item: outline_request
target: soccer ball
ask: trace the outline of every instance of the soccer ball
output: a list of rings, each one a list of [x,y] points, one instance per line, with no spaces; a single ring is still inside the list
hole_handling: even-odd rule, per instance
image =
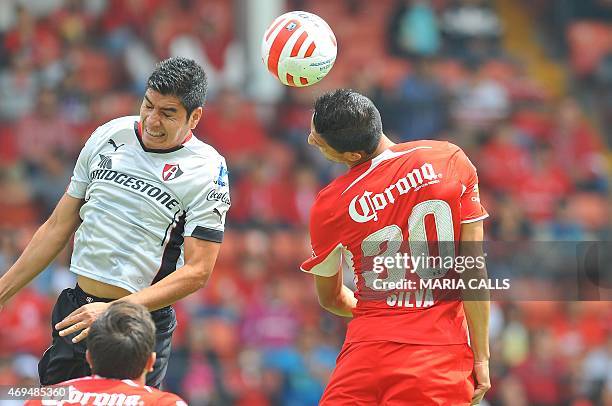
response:
[[[328,24],[320,17],[311,13],[300,11],[293,11],[284,14],[275,19],[265,32],[262,41],[261,53],[263,62],[271,73],[275,75],[284,85],[299,87],[308,86],[318,82],[329,73],[335,61],[337,53],[337,44],[335,36]]]

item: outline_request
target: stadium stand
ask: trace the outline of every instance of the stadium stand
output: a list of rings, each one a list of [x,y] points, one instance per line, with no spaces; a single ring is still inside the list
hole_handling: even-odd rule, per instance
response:
[[[483,204],[493,216],[485,226],[489,240],[612,239],[612,201],[610,196],[612,125],[612,21],[568,6],[573,2],[506,0],[493,1],[465,0],[400,1],[320,0],[288,1],[288,9],[303,9],[317,13],[333,27],[339,43],[339,58],[332,72],[316,88],[290,92],[275,106],[259,106],[242,91],[244,80],[234,62],[240,39],[232,29],[237,10],[231,1],[112,0],[2,1],[0,15],[0,272],[13,263],[40,222],[49,214],[67,184],[77,152],[92,129],[109,118],[135,113],[147,74],[158,60],[179,52],[190,52],[204,60],[214,82],[205,116],[195,134],[215,146],[229,159],[233,203],[221,255],[209,286],[177,304],[178,324],[165,389],[179,394],[191,404],[238,405],[316,405],[331,372],[344,334],[345,323],[320,309],[310,288],[310,277],[299,272],[300,261],[310,255],[307,233],[308,210],[319,189],[339,171],[310,151],[306,141],[310,120],[311,94],[340,86],[365,91],[381,109],[386,133],[397,141],[425,138],[447,139],[463,147],[479,169]],[[492,306],[492,390],[485,396],[490,405],[565,405],[580,406],[612,404],[612,309],[604,302],[557,303],[539,302],[499,303]],[[0,385],[21,385],[37,383],[36,362],[49,343],[48,330],[52,299],[74,280],[67,270],[70,252],[65,252],[0,314]],[[545,11],[564,6],[565,20],[541,18]],[[561,53],[550,56],[535,37],[541,35]],[[611,2],[581,1],[603,7],[612,15]],[[515,24],[531,24],[526,38]],[[473,18],[483,23],[479,28],[470,23]]]

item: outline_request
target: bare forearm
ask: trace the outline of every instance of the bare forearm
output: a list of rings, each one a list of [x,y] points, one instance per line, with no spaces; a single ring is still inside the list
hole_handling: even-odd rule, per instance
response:
[[[323,307],[330,312],[340,316],[347,317],[353,317],[352,310],[356,307],[357,301],[354,296],[354,294],[349,288],[344,285],[343,284],[339,293],[334,300],[327,303],[321,302],[322,307]]]
[[[198,272],[191,266],[185,265],[158,282],[151,286],[133,294],[126,296],[119,300],[142,304],[152,311],[171,305],[183,298],[193,293],[203,287],[206,283],[209,277],[210,273],[203,274],[202,272]]]
[[[38,230],[22,254],[16,262],[0,279],[0,303],[4,303],[30,282],[35,277],[46,268],[65,246],[72,234],[73,230],[65,229],[61,230],[56,228],[52,220],[47,220]]]
[[[126,296],[119,300],[125,300],[144,305],[151,311],[159,309],[170,305],[204,287],[212,273],[220,248],[220,243],[203,240],[192,237],[185,237],[184,247],[185,257],[185,265],[151,286],[133,294]]]
[[[478,301],[468,300],[463,303],[468,324],[471,348],[474,354],[474,361],[477,362],[488,361],[490,357],[489,344],[489,324],[490,302],[487,300]]]
[[[474,361],[479,362],[488,361],[490,356],[489,347],[489,325],[490,303],[490,292],[486,289],[473,289],[465,288],[462,293],[463,303],[468,325],[470,337],[470,342],[474,355]],[[461,226],[461,234],[460,255],[465,257],[480,258],[484,258],[483,246],[484,232],[482,221],[464,224]],[[470,286],[470,280],[476,279],[482,281],[488,279],[486,267],[480,265],[477,265],[464,271],[461,276],[466,286]]]
[[[462,293],[463,304],[469,330],[471,348],[473,350],[475,362],[488,361],[489,357],[489,326],[490,304],[490,293],[488,289],[484,288],[469,289],[471,279],[472,283],[474,280],[483,281],[487,279],[487,272],[485,268],[467,270],[462,274],[462,278],[466,286]],[[475,286],[482,286],[480,283]]]

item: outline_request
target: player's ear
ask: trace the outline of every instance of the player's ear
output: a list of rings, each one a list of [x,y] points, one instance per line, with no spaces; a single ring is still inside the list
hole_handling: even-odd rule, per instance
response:
[[[86,360],[90,367],[90,368],[92,367],[92,363],[90,351],[87,348],[85,356]]]
[[[200,120],[203,114],[203,107],[200,106],[195,109],[191,114],[189,118],[189,125],[192,130],[196,127]]]
[[[156,360],[156,352],[152,352],[149,357],[145,365],[145,370],[147,373],[153,371],[155,362]]]
[[[366,155],[365,152],[345,152],[342,154],[345,160],[346,161],[350,163],[354,163],[358,162],[363,159]]]

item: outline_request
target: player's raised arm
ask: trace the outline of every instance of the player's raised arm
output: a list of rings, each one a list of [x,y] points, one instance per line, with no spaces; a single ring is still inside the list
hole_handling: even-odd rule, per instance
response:
[[[474,371],[476,388],[471,404],[478,404],[490,387],[489,364],[490,353],[489,348],[489,330],[490,296],[488,290],[480,289],[476,291],[464,291],[463,303],[469,330],[470,343],[474,356]],[[483,256],[482,242],[484,237],[483,220],[474,222],[461,224],[460,256],[475,258]],[[465,279],[487,279],[486,267],[466,270],[461,276]]]
[[[328,277],[315,275],[315,283],[318,299],[321,306],[330,312],[340,316],[349,317],[353,317],[352,310],[357,306],[357,301],[352,291],[343,284],[342,272],[338,271],[335,275]]]
[[[64,194],[48,220],[38,229],[22,254],[16,262],[0,279],[0,307],[47,267],[52,260],[60,253],[80,223],[79,211],[84,201]]]
[[[337,236],[330,227],[324,227],[330,216],[326,205],[316,204],[311,209],[309,226],[312,251],[312,256],[301,265],[302,270],[314,275],[316,292],[320,306],[332,313],[346,317],[353,317],[352,310],[357,306],[357,301],[352,291],[344,285],[341,265],[343,260],[342,249]]]

